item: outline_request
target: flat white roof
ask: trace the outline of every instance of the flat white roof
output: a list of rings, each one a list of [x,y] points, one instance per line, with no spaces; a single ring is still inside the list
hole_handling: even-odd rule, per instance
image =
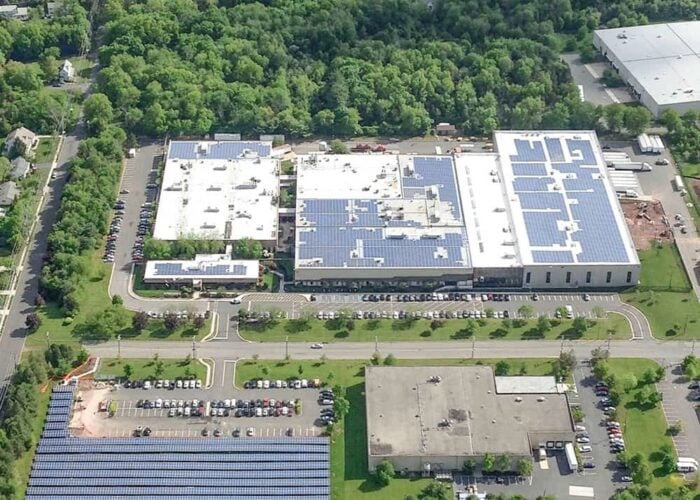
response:
[[[690,22],[671,23],[598,30],[594,34],[606,45],[612,59],[617,59],[656,102],[659,105],[700,101],[700,21],[688,21]]]
[[[155,239],[172,240],[185,238],[217,240],[237,240],[248,238],[255,240],[276,240],[278,223],[277,204],[279,193],[279,161],[270,157],[271,143],[220,141],[172,141],[169,146],[158,205],[154,234]]]
[[[205,280],[256,281],[259,274],[259,263],[255,260],[230,260],[227,255],[205,255],[198,255],[192,260],[148,261],[145,268],[144,281],[151,281],[156,280],[160,281],[167,280],[178,281]]]
[[[470,253],[473,268],[516,267],[520,265],[515,236],[513,232],[504,187],[501,181],[499,156],[495,153],[455,154],[455,163],[459,189],[464,215],[464,220],[468,236],[469,253]]]
[[[495,376],[496,393],[501,394],[543,394],[550,393],[555,394],[559,392],[555,378],[552,376]]]
[[[637,255],[614,190],[611,185],[595,132],[589,131],[548,131],[532,132],[500,131],[495,133],[495,142],[500,158],[500,172],[520,255],[523,265],[542,264],[639,264]]]

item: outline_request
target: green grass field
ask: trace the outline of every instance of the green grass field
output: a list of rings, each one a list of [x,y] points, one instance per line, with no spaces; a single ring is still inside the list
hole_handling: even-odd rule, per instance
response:
[[[423,319],[411,321],[407,320],[354,320],[354,330],[348,331],[344,326],[344,321],[309,319],[306,324],[294,321],[276,319],[265,324],[257,323],[240,323],[240,334],[248,340],[264,342],[282,342],[288,337],[290,341],[321,342],[349,341],[358,342],[373,342],[376,337],[382,341],[441,340],[472,340],[464,331],[466,320],[460,319],[443,320],[442,326],[432,331],[430,321]],[[478,326],[475,333],[476,338],[480,340],[494,339],[507,340],[550,339],[586,339],[603,340],[608,338],[608,332],[614,332],[612,338],[618,340],[629,339],[631,335],[630,323],[623,317],[615,313],[609,313],[608,318],[594,321],[583,336],[578,336],[571,328],[571,321],[567,320],[558,321],[552,320],[552,329],[542,335],[535,330],[536,320],[531,318],[524,327],[504,329],[502,320],[495,319],[485,320],[484,326]]]
[[[671,340],[700,338],[698,327],[700,320],[700,304],[692,291],[669,291],[669,287],[675,290],[690,289],[690,284],[675,245],[667,244],[638,252],[642,266],[640,288],[620,294],[623,300],[639,308],[648,319],[655,337],[662,340]]]
[[[91,315],[110,307],[111,301],[107,291],[111,269],[110,265],[102,262],[100,258],[101,250],[99,250],[91,257],[84,257],[87,270],[87,275],[83,285],[77,293],[80,306],[80,311],[70,324],[66,323],[62,310],[54,304],[50,303],[36,309],[43,322],[38,330],[27,337],[27,347],[43,347],[46,342],[46,332],[49,332],[50,342],[80,343],[80,337],[76,335],[76,328]],[[202,328],[198,330],[193,327],[191,322],[170,333],[164,327],[162,321],[150,321],[146,329],[139,333],[134,332],[130,327],[131,319],[134,313],[130,311],[126,311],[129,321],[129,326],[120,332],[122,339],[137,340],[190,340],[194,337],[200,339],[209,332],[212,320],[207,320]]]
[[[132,372],[131,379],[154,379],[154,378],[171,380],[191,376],[198,378],[204,381],[206,377],[206,368],[199,362],[194,360],[188,363],[186,360],[176,360],[162,359],[163,365],[163,371],[161,375],[156,377],[154,371],[157,363],[152,359],[128,359],[102,358],[95,378],[101,378],[114,376],[119,377],[124,377],[124,365],[129,364],[132,368]]]
[[[630,454],[641,453],[648,459],[655,478],[651,486],[654,490],[678,485],[678,478],[673,475],[664,475],[657,452],[664,445],[673,446],[672,439],[666,434],[667,423],[660,405],[651,409],[641,409],[634,399],[638,389],[623,393],[618,409],[617,417],[623,428],[627,450]],[[645,359],[612,359],[608,361],[612,373],[619,377],[626,373],[630,373],[641,379],[643,373],[649,369],[655,369],[658,365],[653,361]]]
[[[35,151],[35,163],[39,164],[44,163],[49,163],[53,160],[59,140],[58,137],[52,136],[54,137],[44,138],[40,139],[39,143]]]
[[[366,425],[364,389],[364,368],[369,361],[329,361],[325,362],[307,361],[286,361],[248,360],[238,363],[236,373],[236,384],[241,386],[245,380],[263,376],[275,379],[282,379],[300,376],[299,366],[305,378],[318,378],[330,386],[341,385],[346,389],[346,396],[350,404],[350,413],[334,427],[331,437],[331,484],[332,492],[331,497],[335,500],[349,500],[357,498],[376,500],[401,500],[408,495],[417,495],[430,481],[422,479],[393,479],[388,487],[380,488],[368,472],[366,441],[367,432]],[[514,359],[509,361],[513,373],[527,375],[544,375],[551,374],[553,370],[553,359]],[[408,366],[424,365],[465,366],[478,364],[495,365],[499,360],[493,359],[471,360],[397,360],[397,365]]]

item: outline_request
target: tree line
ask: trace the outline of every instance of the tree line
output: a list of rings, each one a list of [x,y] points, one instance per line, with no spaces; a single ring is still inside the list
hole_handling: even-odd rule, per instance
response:
[[[109,125],[97,135],[81,142],[78,153],[69,168],[69,179],[63,193],[56,223],[48,237],[46,254],[40,282],[40,291],[44,298],[58,303],[69,316],[75,316],[79,308],[76,294],[87,274],[87,263],[85,257],[99,246],[108,229],[112,207],[119,180],[125,133],[119,128]]]
[[[51,344],[43,356],[35,352],[30,353],[17,367],[9,386],[0,419],[0,498],[7,499],[15,498],[18,492],[16,480],[25,482],[27,478],[15,478],[15,463],[36,444],[37,434],[34,430],[38,416],[40,387],[46,384],[51,377],[63,376],[73,367],[85,362],[88,354],[84,351],[76,352],[71,346]]]
[[[630,0],[586,2],[578,1],[489,2],[441,0],[431,11],[423,1],[329,0],[278,1],[267,5],[244,1],[223,1],[204,8],[189,0],[135,4],[110,0],[100,16],[105,23],[98,85],[129,132],[150,135],[200,135],[215,131],[233,131],[251,135],[262,132],[286,133],[291,136],[413,135],[427,132],[436,122],[449,121],[469,133],[489,134],[496,128],[596,128],[601,117],[601,108],[581,101],[565,64],[559,57],[560,50],[590,45],[590,33],[603,22],[610,26],[642,23],[661,18],[679,18],[697,13],[697,7],[686,0],[654,1],[640,6]]]

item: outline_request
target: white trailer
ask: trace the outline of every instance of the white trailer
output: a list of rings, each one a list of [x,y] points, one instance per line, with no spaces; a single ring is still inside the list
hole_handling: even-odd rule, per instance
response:
[[[649,135],[644,133],[639,135],[637,139],[639,147],[642,153],[659,154],[663,152],[664,148],[663,143],[659,135]]]
[[[679,191],[679,192],[684,190],[684,186],[683,181],[680,175],[676,175],[673,181],[673,187],[675,191]]]
[[[578,471],[578,464],[575,452],[573,446],[571,442],[565,444],[565,453],[568,465],[572,473]]]
[[[665,149],[665,147],[661,138],[659,135],[651,135],[650,138],[652,142],[654,150],[654,153],[661,154]]]
[[[643,162],[613,162],[613,168],[616,170],[637,171],[638,172],[651,171],[652,167],[649,163]]]

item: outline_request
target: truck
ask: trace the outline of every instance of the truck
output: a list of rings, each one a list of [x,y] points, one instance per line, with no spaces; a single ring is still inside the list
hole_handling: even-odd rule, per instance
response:
[[[572,442],[567,442],[565,445],[565,453],[568,465],[571,472],[574,473],[578,471],[578,463],[575,452],[573,446]]]
[[[691,472],[695,472],[698,470],[698,466],[694,463],[690,462],[684,462],[678,461],[676,465],[678,472],[685,472],[683,473]]]
[[[624,170],[642,172],[648,171],[652,171],[652,167],[649,163],[643,162],[613,162],[612,167],[616,170]]]
[[[684,186],[683,181],[680,175],[678,175],[674,177],[673,182],[673,189],[680,192],[684,190]]]
[[[662,153],[664,149],[663,143],[658,135],[650,135],[643,133],[637,137],[638,144],[640,149],[643,153],[658,154]]]

